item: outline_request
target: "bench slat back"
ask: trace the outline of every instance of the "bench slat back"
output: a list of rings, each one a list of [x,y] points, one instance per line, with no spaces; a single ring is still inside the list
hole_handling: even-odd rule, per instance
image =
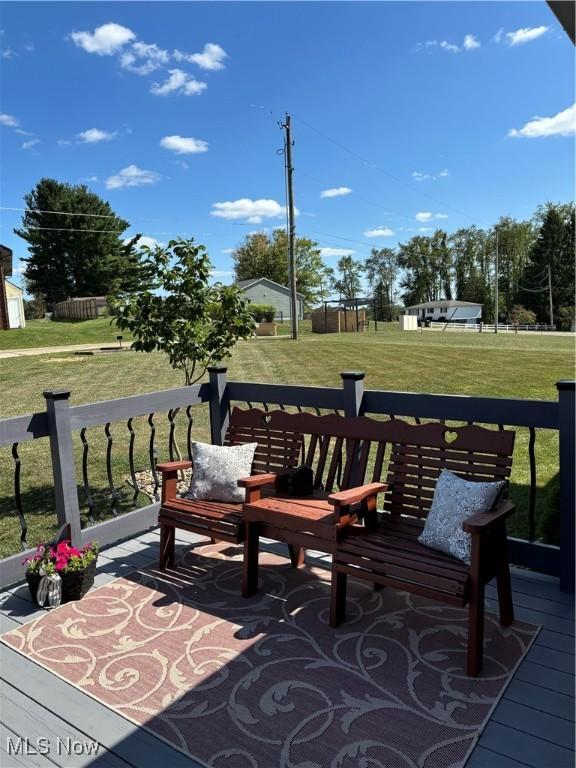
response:
[[[330,493],[337,489],[344,490],[368,482],[386,481],[391,489],[384,495],[384,508],[391,513],[425,517],[430,508],[437,479],[442,469],[448,469],[468,480],[492,482],[510,478],[515,435],[512,430],[492,430],[473,425],[452,428],[438,422],[414,425],[399,419],[380,421],[366,417],[346,418],[336,414],[321,416],[305,413],[234,408],[231,415],[229,435],[230,444],[258,441],[259,445],[254,466],[254,472],[272,471],[276,468],[296,466],[300,460],[314,469],[314,487]]]
[[[291,431],[271,429],[262,418],[262,412],[253,409],[246,411],[235,408],[231,414],[224,445],[230,446],[256,442],[257,446],[252,467],[252,474],[263,474],[297,466],[300,461],[303,441],[301,434]]]

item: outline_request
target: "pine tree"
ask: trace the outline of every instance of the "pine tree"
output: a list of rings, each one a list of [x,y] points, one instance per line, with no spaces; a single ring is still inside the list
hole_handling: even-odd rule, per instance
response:
[[[44,177],[25,198],[27,209],[22,218],[22,226],[14,232],[28,242],[29,255],[24,275],[27,290],[31,295],[44,296],[48,306],[71,297],[106,295],[115,295],[122,291],[136,290],[145,279],[139,253],[135,246],[138,236],[125,243],[121,234],[129,227],[129,223],[116,215],[111,206],[83,185],[75,186]]]

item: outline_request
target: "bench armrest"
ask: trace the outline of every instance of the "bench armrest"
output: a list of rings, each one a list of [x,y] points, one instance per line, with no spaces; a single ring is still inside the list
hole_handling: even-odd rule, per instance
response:
[[[462,527],[465,532],[472,534],[480,534],[493,526],[501,523],[515,511],[516,507],[514,503],[509,500],[504,500],[495,508],[489,512],[475,514],[463,521]]]
[[[330,494],[327,499],[335,508],[346,507],[358,503],[370,497],[387,490],[388,485],[383,483],[373,483]]]
[[[281,473],[263,473],[265,474],[260,474],[242,478],[237,481],[238,487],[249,488],[258,488],[275,483]]]
[[[182,461],[177,461],[161,463],[156,465],[157,471],[164,473],[175,473],[175,472],[188,469],[192,467],[192,462],[187,460],[180,460]]]

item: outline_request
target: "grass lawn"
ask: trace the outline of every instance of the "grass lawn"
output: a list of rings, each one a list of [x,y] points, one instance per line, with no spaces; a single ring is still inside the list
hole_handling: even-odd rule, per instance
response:
[[[94,320],[75,321],[69,320],[54,321],[48,320],[27,320],[25,328],[12,330],[0,333],[0,350],[17,349],[78,344],[101,343],[117,343],[116,337],[121,334],[127,339],[130,334],[118,330],[111,322],[109,318],[99,318]]]
[[[376,333],[329,335],[314,335],[304,330],[297,344],[286,338],[261,338],[238,344],[229,362],[229,379],[277,383],[340,386],[340,370],[366,370],[366,388],[378,389],[556,400],[555,381],[574,378],[574,338],[566,337],[423,332],[405,333],[386,325]],[[42,390],[66,387],[72,391],[72,405],[182,386],[182,375],[172,370],[162,354],[127,353],[119,355],[98,354],[89,357],[61,354],[9,359],[0,361],[0,418],[43,409]],[[21,445],[23,500],[30,531],[29,543],[51,534],[55,527],[47,439]],[[18,550],[19,527],[14,515],[12,458],[8,447],[0,450],[0,556]],[[537,513],[541,518],[551,506],[552,480],[557,471],[557,434],[539,430],[536,442],[538,477]],[[520,508],[514,519],[515,533],[527,533],[528,461],[528,431],[519,429],[511,491]],[[102,515],[109,514],[111,497],[107,487],[104,459],[106,443],[103,427],[86,432],[91,448],[89,459],[91,486]],[[112,429],[115,482],[120,491],[120,508],[130,509],[133,494],[123,482],[128,473],[126,424],[115,424]],[[144,419],[136,419],[138,470],[147,467],[149,429]],[[157,414],[159,460],[167,458],[167,415]],[[196,439],[209,438],[207,408],[194,409]],[[185,447],[184,415],[178,415],[180,444]],[[81,442],[76,435],[78,479],[81,483]],[[136,502],[141,505],[147,501],[141,495]],[[79,495],[85,509],[83,492]]]

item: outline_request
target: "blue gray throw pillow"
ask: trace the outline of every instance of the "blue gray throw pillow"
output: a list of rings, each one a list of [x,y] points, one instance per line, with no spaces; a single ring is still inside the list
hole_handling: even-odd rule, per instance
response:
[[[238,487],[238,480],[250,475],[257,443],[248,443],[236,446],[220,446],[196,442],[192,442],[191,449],[192,453],[193,471],[189,492],[183,494],[183,498],[202,500],[210,500],[234,503],[242,503],[245,499],[245,489]]]
[[[489,511],[500,497],[506,485],[505,481],[495,482],[482,482],[468,481],[447,470],[443,470],[438,478],[431,507],[423,531],[417,540],[425,546],[441,551],[469,564],[471,553],[471,535],[462,530],[462,524],[465,519],[473,515]]]

